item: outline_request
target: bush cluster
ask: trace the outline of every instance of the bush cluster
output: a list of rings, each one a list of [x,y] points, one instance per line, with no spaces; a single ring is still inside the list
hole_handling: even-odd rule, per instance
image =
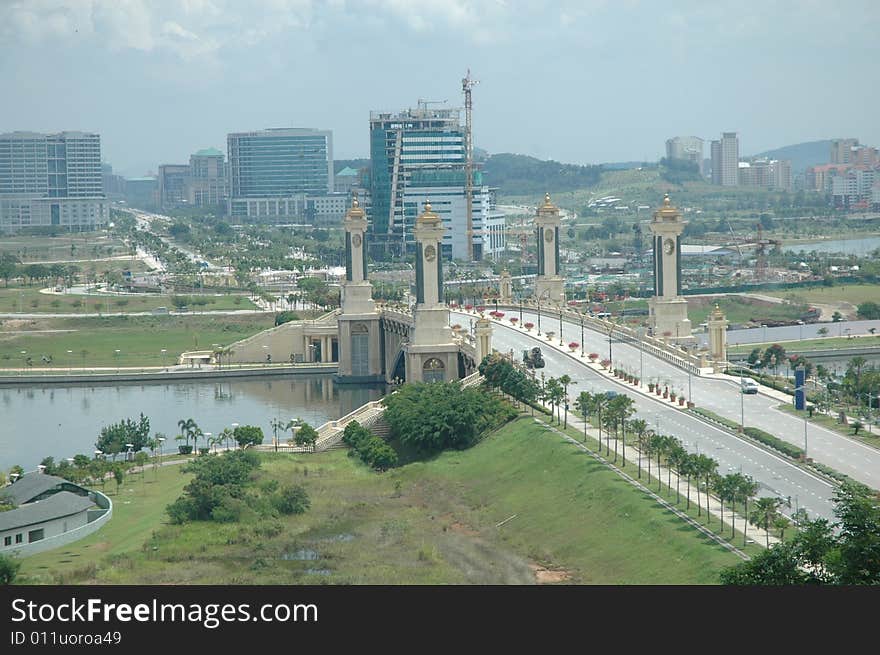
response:
[[[357,453],[361,460],[375,469],[383,471],[393,467],[398,463],[398,457],[396,451],[383,440],[370,432],[356,421],[351,421],[345,428],[343,436],[343,442],[352,448],[352,453]]]
[[[799,458],[804,453],[803,449],[782,440],[767,432],[755,427],[744,427],[744,434],[763,443],[793,458]]]
[[[223,522],[238,522],[250,513],[261,517],[302,513],[309,508],[310,502],[305,489],[298,485],[287,485],[279,489],[278,483],[272,480],[265,481],[258,486],[254,485],[255,474],[260,467],[260,459],[254,451],[236,450],[217,455],[206,455],[193,460],[182,471],[195,473],[195,477],[184,489],[184,494],[166,508],[172,523],[178,524],[199,520]]]

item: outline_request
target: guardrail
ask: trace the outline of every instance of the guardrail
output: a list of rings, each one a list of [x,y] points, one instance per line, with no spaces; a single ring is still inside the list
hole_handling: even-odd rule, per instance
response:
[[[647,335],[641,335],[633,328],[610,321],[583,314],[567,309],[561,309],[562,317],[570,323],[580,325],[582,319],[584,326],[607,335],[616,336],[622,341],[638,346],[645,351],[674,365],[697,375],[701,375],[700,358],[682,351],[658,338]],[[559,318],[560,310],[549,306],[542,306],[541,311],[547,315]],[[531,310],[537,310],[538,304],[531,299],[522,302],[523,308],[527,307]],[[520,305],[498,303],[499,307],[511,311],[519,311]]]

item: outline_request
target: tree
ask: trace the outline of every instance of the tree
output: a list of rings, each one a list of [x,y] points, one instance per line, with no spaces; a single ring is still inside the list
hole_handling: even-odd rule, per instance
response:
[[[184,439],[187,446],[189,445],[189,441],[193,436],[194,432],[198,429],[197,423],[191,418],[178,420],[178,425],[181,431],[181,435]]]
[[[839,322],[843,320],[843,316],[839,311],[835,311],[832,315],[832,321],[835,322]]]
[[[262,429],[258,426],[240,425],[235,428],[232,435],[235,440],[241,448],[251,445],[258,445],[262,444],[264,437]]]
[[[20,561],[10,556],[0,554],[0,586],[5,585],[11,585],[14,581],[21,565]]]
[[[642,448],[645,434],[647,430],[647,422],[642,419],[635,419],[630,422],[630,431],[636,434],[637,444],[639,452],[638,463],[638,477],[640,480],[641,474],[641,464]]]
[[[779,509],[782,502],[780,499],[772,497],[761,497],[756,500],[753,506],[752,513],[747,517],[750,523],[765,530],[766,543],[766,547],[769,548],[769,533],[770,527],[779,515]]]
[[[740,475],[738,482],[738,486],[736,491],[738,500],[742,501],[744,505],[744,516],[749,517],[749,512],[748,507],[750,498],[754,497],[758,490],[759,486],[757,482],[750,476],[746,475]],[[743,543],[745,547],[747,539],[746,534],[747,530],[744,529]]]
[[[114,464],[112,471],[114,480],[116,483],[116,495],[118,495],[120,487],[124,481],[125,477],[125,470],[123,466],[119,464]]]
[[[95,448],[110,456],[114,459],[117,454],[128,449],[126,444],[132,444],[132,450],[136,452],[146,447],[149,439],[150,420],[141,413],[137,421],[126,419],[102,428],[99,439],[95,444]]]
[[[565,415],[564,428],[567,428],[567,418],[569,405],[568,402],[568,387],[572,384],[577,384],[567,374],[563,374],[558,380],[560,385],[562,385],[564,392],[563,397],[560,401],[564,403],[565,409]]]
[[[676,504],[680,503],[680,480],[682,473],[682,466],[686,465],[688,454],[686,450],[678,441],[671,449],[668,456],[668,462],[671,468],[675,468],[677,477],[676,492]]]
[[[857,310],[859,318],[869,320],[880,319],[880,304],[872,301],[865,301],[857,305]]]
[[[826,336],[828,333],[828,328],[824,327],[822,327],[817,330],[817,335],[818,335],[822,337]]]
[[[319,435],[317,431],[312,426],[306,422],[303,422],[296,433],[295,440],[296,445],[306,447],[314,451],[314,448]]]

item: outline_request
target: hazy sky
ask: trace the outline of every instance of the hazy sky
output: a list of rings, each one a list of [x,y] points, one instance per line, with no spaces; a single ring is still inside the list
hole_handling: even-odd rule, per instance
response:
[[[396,110],[415,105],[419,97],[461,105],[461,79],[469,66],[480,85],[474,88],[474,144],[491,152],[515,152],[582,164],[660,157],[667,137],[685,134],[717,139],[721,131],[739,131],[743,155],[807,140],[847,136],[880,146],[880,4],[877,0],[713,1],[367,0],[0,0],[0,131],[81,129],[101,133],[104,159],[125,175],[141,175],[163,163],[186,163],[191,152],[210,145],[226,151],[226,133],[284,126],[332,128],[336,158],[368,156],[368,116],[371,109]]]

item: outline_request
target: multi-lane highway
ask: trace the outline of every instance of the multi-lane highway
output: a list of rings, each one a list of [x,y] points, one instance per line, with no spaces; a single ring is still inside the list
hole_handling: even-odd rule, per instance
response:
[[[619,391],[630,389],[638,416],[663,433],[676,436],[690,452],[703,452],[718,461],[720,473],[740,471],[753,477],[762,485],[758,495],[773,495],[791,499],[793,512],[797,508],[806,508],[810,515],[833,519],[833,485],[795,465],[786,459],[705,422],[662,401],[631,392],[631,387],[622,385],[592,370],[577,358],[546,346],[546,339],[536,340],[534,329],[530,334],[496,323],[492,346],[501,351],[513,350],[518,357],[524,349],[543,343],[546,375],[557,377],[565,373],[578,383],[569,390],[572,397],[576,397],[580,390],[595,391],[613,389]],[[645,354],[640,365],[639,350],[627,344],[612,342],[612,354],[615,365],[632,369],[637,374],[643,364],[645,372],[643,379],[659,378],[664,383],[668,380],[680,391],[687,391],[687,374]],[[696,403],[722,415],[720,410],[734,407],[737,421],[741,396],[736,383],[692,377],[692,386]],[[747,425],[756,425],[755,415],[771,411],[782,418],[793,418],[769,408],[778,401],[760,395],[742,397],[747,413]],[[608,353],[607,337],[585,329],[587,352],[599,352],[604,359]],[[580,341],[580,325],[564,325],[563,342]],[[542,315],[542,328],[556,331],[558,344],[558,318],[552,322]],[[454,312],[452,320],[467,326],[473,316]],[[523,320],[536,322],[536,317],[529,312],[524,312]],[[803,423],[794,416],[793,421],[799,424],[802,435]],[[852,442],[855,447],[868,448]]]

